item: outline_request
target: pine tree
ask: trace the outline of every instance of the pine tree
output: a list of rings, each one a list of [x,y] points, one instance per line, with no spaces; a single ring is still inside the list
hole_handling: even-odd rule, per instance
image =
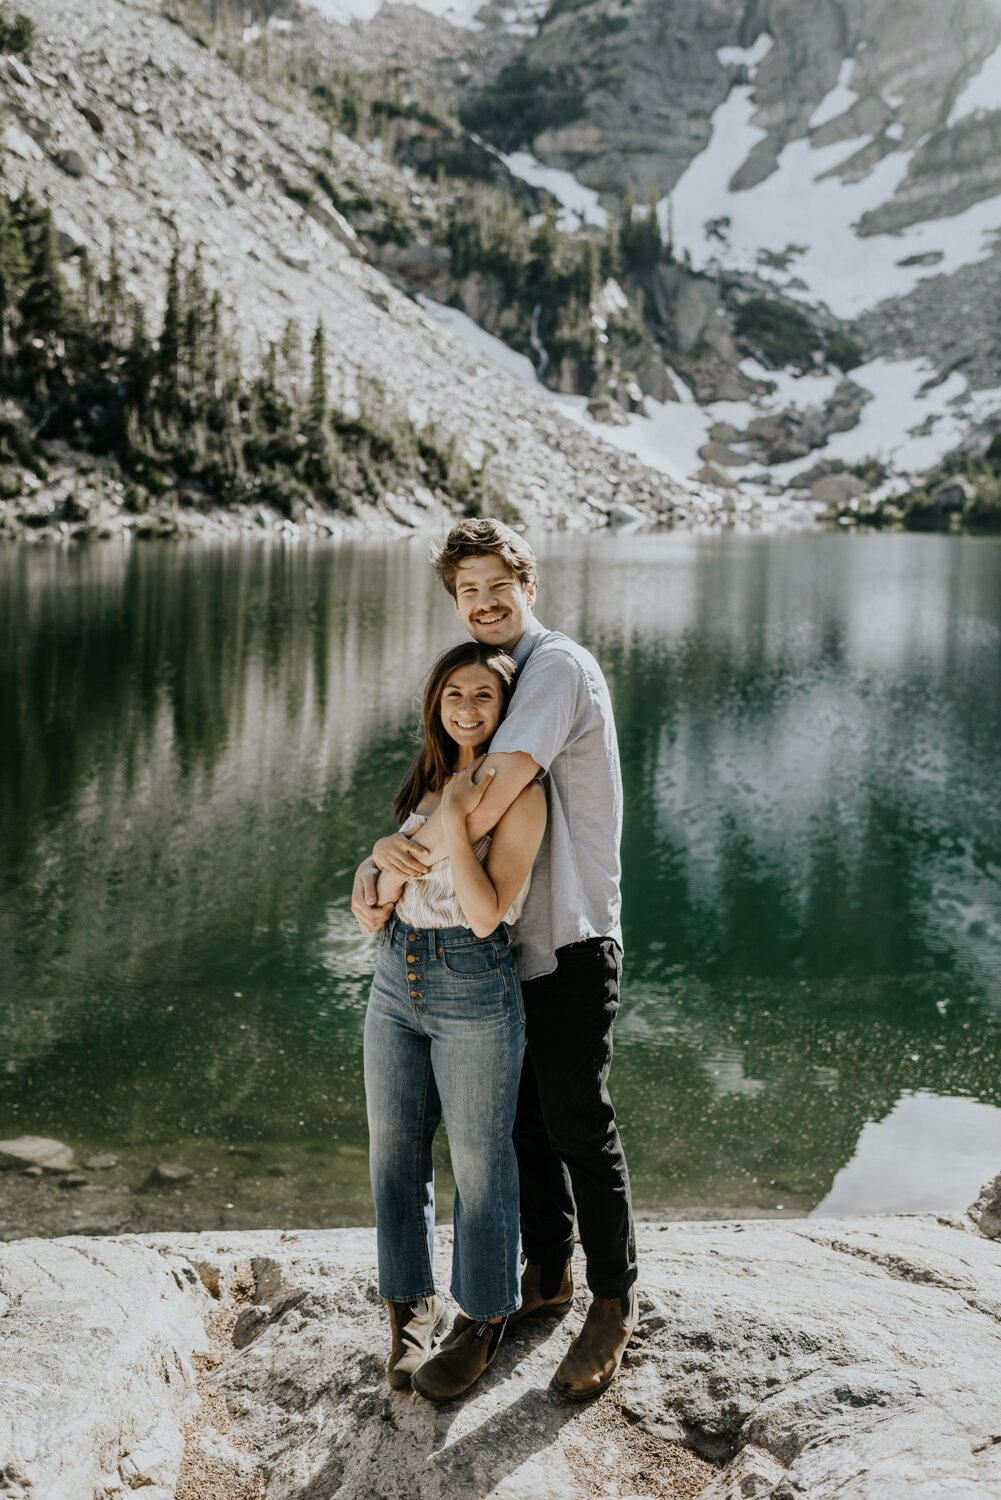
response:
[[[319,436],[325,428],[328,411],[325,334],[322,318],[317,323],[311,342],[310,380],[306,411],[305,428],[312,435]]]
[[[124,319],[125,309],[124,284],[114,243],[112,243],[109,254],[107,275],[101,280],[99,289],[100,319],[100,332],[105,341],[112,344],[117,342]]]
[[[20,304],[28,274],[28,261],[21,232],[6,195],[0,195],[0,361],[4,374],[8,373],[9,364],[15,353],[15,336],[20,320]]]
[[[291,405],[297,406],[301,390],[303,374],[302,339],[301,327],[297,319],[291,317],[286,323],[279,349],[281,374],[280,383],[284,394]]]
[[[552,290],[560,238],[554,209],[549,208],[543,222],[534,233],[529,246],[531,259],[528,264],[529,292],[533,296],[543,296]]]
[[[28,266],[27,281],[21,299],[21,311],[24,324],[35,334],[63,332],[68,302],[54,225],[49,204],[39,204],[25,189],[13,205],[24,242]]]
[[[208,311],[208,293],[204,279],[200,251],[196,249],[193,262],[184,283],[180,362],[185,375],[185,382],[188,389],[196,398],[204,393],[206,382],[204,336],[204,328]]]
[[[178,402],[180,385],[181,327],[182,315],[179,250],[175,247],[168,267],[164,319],[159,341],[157,366],[167,405],[174,406]]]
[[[599,249],[592,236],[587,236],[581,247],[581,256],[577,272],[578,290],[582,301],[589,305],[600,289],[602,279]]]
[[[663,258],[663,244],[657,210],[657,192],[654,186],[647,193],[644,212],[637,216],[635,212],[635,199],[631,186],[627,191],[623,207],[620,230],[622,259],[626,270],[637,271],[649,271]]]
[[[602,250],[601,260],[603,280],[610,278],[617,279],[622,275],[621,240],[619,226],[613,221],[609,221]]]
[[[146,329],[144,308],[137,299],[132,306],[132,324],[124,371],[134,404],[140,414],[145,414],[148,405],[153,375],[152,351]]]
[[[204,377],[209,396],[216,401],[222,400],[223,392],[223,341],[221,303],[221,296],[217,288],[212,294],[205,323],[203,342]]]

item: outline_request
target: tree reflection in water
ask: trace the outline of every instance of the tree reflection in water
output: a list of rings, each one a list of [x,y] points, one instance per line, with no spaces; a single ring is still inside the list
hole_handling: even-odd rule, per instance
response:
[[[944,537],[621,538],[543,538],[539,616],[587,642],[606,666],[616,705],[627,796],[623,853],[627,962],[613,1085],[641,1207],[683,1214],[807,1209],[823,1199],[863,1129],[914,1090],[1001,1104],[1001,812],[1001,547]],[[10,549],[0,554],[0,989],[6,1070],[0,1077],[0,1130],[147,1149],[198,1140],[204,1153],[251,1140],[330,1165],[317,1222],[336,1222],[347,1151],[356,1196],[365,1145],[359,1038],[373,948],[356,935],[346,908],[351,870],[388,817],[388,796],[408,757],[418,682],[436,651],[458,637],[455,615],[426,566],[420,540],[316,547]]]

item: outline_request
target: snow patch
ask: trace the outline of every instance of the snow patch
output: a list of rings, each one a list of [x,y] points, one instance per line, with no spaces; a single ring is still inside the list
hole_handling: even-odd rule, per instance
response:
[[[946,123],[951,126],[976,113],[1001,110],[1001,44],[984,61],[978,73],[968,80],[954,102]]]
[[[818,105],[811,116],[808,125],[808,130],[814,130],[846,113],[857,102],[859,95],[848,85],[853,69],[853,59],[847,58],[842,62],[836,84]]]
[[[560,228],[573,230],[582,223],[604,228],[607,222],[607,212],[600,206],[597,192],[583,185],[568,171],[546,166],[527,151],[522,150],[499,156],[512,175],[535,187],[546,189],[564,208],[557,221]]]
[[[745,67],[751,70],[755,69],[769,52],[773,44],[773,38],[766,32],[761,32],[750,47],[723,46],[717,49],[717,58],[723,67]]]
[[[992,253],[991,237],[1001,231],[1001,195],[976,204],[957,216],[914,225],[897,235],[857,236],[854,226],[862,215],[888,201],[906,176],[910,153],[890,152],[862,180],[842,182],[836,171],[863,143],[862,139],[816,148],[803,138],[785,146],[771,175],[751,189],[735,192],[730,187],[733,176],[767,132],[751,123],[756,108],[751,85],[735,87],[714,113],[712,134],[706,149],[688,165],[672,192],[674,241],[679,254],[687,250],[696,269],[716,261],[736,269],[756,270],[794,298],[823,301],[838,317],[851,318],[887,297],[904,294],[928,274],[946,274]],[[785,274],[758,262],[759,251],[786,252],[792,246],[804,247]],[[935,266],[900,265],[900,261],[936,251],[942,258]],[[667,224],[669,198],[658,205],[663,224]],[[806,287],[789,285],[794,277]]]
[[[483,30],[483,25],[476,18],[485,0],[414,0],[421,8],[457,26],[472,30]],[[521,2],[504,7],[501,12],[504,29],[516,35],[534,35],[547,8],[546,0],[521,0]],[[383,0],[309,0],[321,13],[340,23],[347,24],[355,20],[366,22],[372,19],[381,7]],[[397,3],[397,0],[385,0],[385,3]]]
[[[959,442],[971,422],[1001,405],[1001,391],[968,392],[966,379],[957,371],[930,389],[922,389],[936,376],[932,366],[920,359],[891,361],[881,358],[852,370],[850,378],[873,397],[864,407],[858,424],[849,431],[832,434],[825,446],[805,458],[770,467],[770,472],[777,481],[786,482],[819,460],[839,459],[849,466],[869,458],[880,459],[899,474],[906,475],[932,468],[949,448]],[[802,405],[802,394],[796,400]]]
[[[587,397],[549,394],[566,415],[609,444],[636,457],[642,462],[680,483],[689,482],[703,462],[697,451],[708,439],[708,428],[715,419],[709,408],[702,409],[692,402],[657,402],[647,396],[644,403],[649,416],[630,414],[626,426],[612,426],[596,422],[587,414]]]
[[[506,369],[522,382],[543,395],[551,394],[537,379],[535,368],[530,359],[512,349],[501,340],[488,333],[463,312],[436,302],[421,293],[416,299],[421,307],[436,321],[502,368]]]

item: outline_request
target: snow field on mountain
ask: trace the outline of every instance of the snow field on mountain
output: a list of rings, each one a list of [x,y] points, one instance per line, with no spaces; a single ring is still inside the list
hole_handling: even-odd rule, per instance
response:
[[[587,413],[587,397],[553,392],[539,381],[531,361],[488,333],[465,314],[420,297],[423,308],[458,337],[525,384],[543,404],[553,404],[595,436],[682,483],[689,483],[703,464],[698,450],[708,441],[712,424],[725,421],[742,430],[756,417],[794,407],[822,406],[832,395],[841,377],[837,372],[796,373],[788,370],[769,370],[749,358],[740,367],[750,378],[771,381],[776,390],[753,401],[720,401],[701,408],[679,375],[671,373],[680,401],[660,403],[645,397],[646,416],[630,413],[624,426],[597,423]],[[873,458],[883,460],[896,476],[908,476],[933,466],[962,437],[969,423],[1001,408],[1001,389],[969,393],[964,377],[955,371],[945,381],[927,388],[935,373],[923,360],[875,360],[852,371],[851,379],[872,394],[855,429],[833,434],[825,446],[804,457],[768,468],[774,481],[787,484],[820,460],[839,460],[849,466]],[[752,463],[733,472],[735,481],[747,481],[766,472],[762,464]]]
[[[456,26],[478,31],[483,29],[482,23],[475,19],[485,0],[413,0],[419,7]],[[513,0],[512,4],[501,9],[504,29],[518,35],[534,35],[538,28],[538,24],[548,7],[548,0]],[[365,22],[371,20],[381,7],[383,0],[309,0],[322,14],[341,24],[348,24],[354,20]],[[385,0],[385,3],[406,3],[406,0]]]
[[[980,70],[967,81],[954,103],[947,120],[947,125],[951,126],[963,119],[982,111],[993,111],[1001,108],[1001,45],[985,59]]]
[[[660,212],[666,229],[670,203],[676,253],[688,252],[696,269],[718,263],[732,269],[754,271],[772,281],[790,297],[822,302],[838,317],[852,318],[888,297],[905,294],[927,275],[947,274],[992,252],[991,237],[1001,231],[1001,195],[981,202],[954,217],[916,224],[895,235],[858,236],[854,227],[862,215],[888,201],[905,178],[911,153],[891,152],[862,180],[842,182],[836,169],[856,153],[866,140],[842,141],[816,149],[807,138],[791,141],[781,152],[775,172],[751,189],[735,192],[728,185],[753,149],[768,133],[751,122],[756,111],[753,83],[734,87],[714,113],[710,140],[705,150],[690,163],[670,195],[661,200]],[[839,115],[852,101],[842,77],[814,114],[814,121],[837,118],[825,106],[833,99]],[[785,253],[795,247],[786,273],[758,262],[760,252]],[[934,266],[900,265],[904,260],[933,253],[942,257]]]

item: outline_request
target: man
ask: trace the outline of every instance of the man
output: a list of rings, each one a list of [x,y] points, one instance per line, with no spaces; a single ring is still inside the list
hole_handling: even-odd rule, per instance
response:
[[[511,652],[520,669],[516,690],[480,774],[493,771],[491,784],[467,822],[473,839],[490,830],[525,785],[540,774],[548,776],[549,820],[526,907],[514,933],[525,1003],[527,1042],[514,1134],[519,1170],[524,1268],[520,1317],[562,1313],[571,1305],[575,1207],[592,1299],[583,1327],[555,1374],[556,1386],[571,1400],[585,1400],[602,1392],[614,1378],[637,1317],[635,1243],[627,1168],[607,1087],[621,974],[620,863],[622,789],[612,707],[602,672],[591,654],[559,632],[546,630],[534,617],[537,577],[534,553],[517,533],[494,519],[472,519],[455,524],[443,545],[432,550],[432,561],[471,637]],[[351,907],[364,931],[376,931],[390,913],[376,904],[375,881],[380,868],[421,875],[443,852],[435,816],[420,831],[420,845],[396,835],[379,841],[356,875]]]

